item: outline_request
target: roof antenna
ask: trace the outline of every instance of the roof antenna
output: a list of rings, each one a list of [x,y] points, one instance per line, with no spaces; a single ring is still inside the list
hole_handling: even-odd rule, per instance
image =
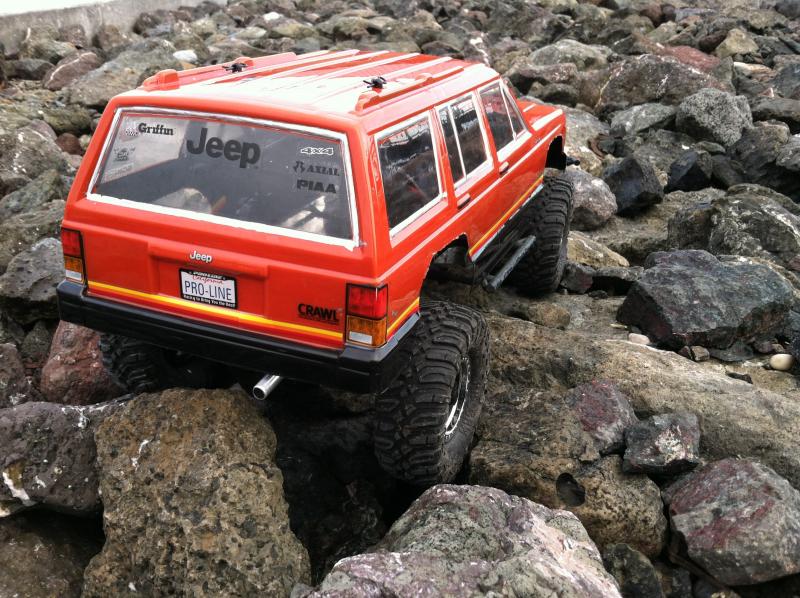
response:
[[[235,62],[230,65],[223,65],[223,69],[231,73],[241,73],[248,65],[243,62]]]
[[[370,79],[362,81],[369,87],[373,89],[382,89],[387,84],[387,80],[381,76],[377,76]]]

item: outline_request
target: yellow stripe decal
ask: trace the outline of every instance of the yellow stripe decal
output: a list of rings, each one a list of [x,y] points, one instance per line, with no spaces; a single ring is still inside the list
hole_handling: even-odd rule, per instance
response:
[[[146,293],[89,280],[89,287],[108,291],[135,298],[144,299],[200,312],[210,313],[234,321],[243,321],[280,329],[301,332],[338,340],[342,340],[342,333],[293,323],[272,320],[253,314],[235,311],[220,307],[197,303],[174,297]]]
[[[419,298],[416,298],[403,312],[389,327],[387,331],[387,336],[391,336],[395,331],[407,318],[410,314],[418,308],[420,303]]]
[[[469,250],[471,256],[487,239],[499,229],[518,207],[522,203],[527,199],[535,188],[542,182],[544,175],[542,175],[529,187],[511,207]]]

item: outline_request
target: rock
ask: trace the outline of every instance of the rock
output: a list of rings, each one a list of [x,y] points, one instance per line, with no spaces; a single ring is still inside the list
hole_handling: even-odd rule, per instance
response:
[[[102,60],[94,52],[88,51],[80,51],[66,57],[59,61],[42,79],[42,85],[47,89],[54,90],[59,90],[91,71],[97,68],[102,64]]]
[[[640,104],[615,113],[611,121],[611,133],[618,136],[637,135],[652,129],[660,129],[670,127],[675,120],[676,112],[676,107],[655,103]]]
[[[35,396],[30,379],[26,375],[25,369],[16,346],[12,343],[0,344],[0,409],[17,405],[31,400]]]
[[[603,179],[617,198],[618,214],[628,214],[638,212],[663,200],[663,189],[651,164],[635,156],[630,156],[608,167],[603,174]]]
[[[651,339],[648,336],[636,333],[629,333],[628,336],[628,341],[632,343],[647,346],[651,345],[652,343]]]
[[[737,57],[758,53],[759,47],[746,32],[738,28],[734,28],[729,31],[727,36],[722,43],[720,43],[714,51],[714,54],[720,58]]]
[[[61,150],[66,153],[75,156],[81,156],[83,153],[78,137],[77,137],[71,133],[63,133],[56,138],[56,143]]]
[[[559,284],[560,288],[565,289],[571,293],[583,294],[588,292],[592,287],[596,270],[589,266],[574,262],[568,261]]]
[[[771,356],[769,362],[770,367],[774,370],[781,371],[786,371],[790,370],[793,366],[795,362],[793,356],[788,354],[777,354]]]
[[[622,450],[624,446],[624,433],[626,428],[635,424],[638,420],[627,398],[612,382],[603,380],[592,382],[578,386],[570,390],[565,397],[565,402],[577,415],[584,429],[594,440],[596,448],[601,455],[605,455]]]
[[[99,48],[108,54],[115,55],[119,53],[119,49],[133,42],[133,37],[121,32],[118,27],[112,24],[104,24],[99,26],[95,35],[95,42]]]
[[[701,362],[708,361],[711,356],[709,351],[705,347],[697,346],[684,346],[679,352],[679,354],[696,362]]]
[[[573,230],[592,230],[603,226],[617,211],[617,200],[605,181],[575,166],[569,166],[563,176],[573,184],[573,207],[572,226]]]
[[[606,569],[616,580],[623,598],[664,598],[660,581],[655,568],[643,554],[626,544],[613,544],[606,548],[603,554],[603,560]]]
[[[734,96],[718,89],[708,88],[699,91],[683,100],[678,107],[676,117],[676,125],[677,129],[698,139],[716,142],[726,147],[730,147],[740,139],[744,129],[752,125],[752,116],[745,96]]]
[[[708,153],[689,150],[673,162],[669,171],[669,178],[666,189],[667,192],[676,191],[697,191],[710,187],[714,169],[714,163],[712,158]]]
[[[528,320],[540,325],[552,328],[561,329],[566,329],[570,323],[571,317],[569,310],[553,303],[544,303],[536,302],[528,305],[525,311]]]
[[[14,77],[28,80],[39,81],[53,68],[53,64],[46,60],[34,58],[22,58],[17,60],[9,61],[8,66]]]
[[[588,595],[620,596],[613,579],[603,568],[599,553],[575,517],[565,511],[554,511],[520,497],[510,496],[497,489],[474,486],[439,485],[427,490],[394,525],[372,553],[347,558],[336,564],[317,590],[299,595],[317,598],[347,595],[385,595],[408,596],[434,593],[441,596],[504,595],[531,596],[556,595],[575,598]]]
[[[611,66],[606,84],[600,87],[600,93],[594,108],[597,114],[604,115],[640,104],[651,103],[660,103],[677,106],[685,98],[705,87],[722,89],[723,85],[714,78],[671,57],[662,57],[646,54],[641,56],[626,58]]]
[[[282,474],[274,462],[276,440],[269,425],[242,393],[232,391],[175,389],[156,394],[142,394],[102,422],[95,434],[104,510],[105,547],[86,569],[83,597],[100,597],[129,592],[131,587],[144,594],[161,593],[191,594],[204,593],[286,595],[296,583],[309,580],[308,554],[291,532],[282,487]]]
[[[623,471],[656,475],[671,475],[692,469],[700,463],[699,449],[700,445],[700,429],[698,419],[694,414],[683,412],[657,415],[633,424],[625,430],[625,441],[626,447],[623,463]]]
[[[56,318],[57,314],[55,286],[63,280],[63,259],[60,242],[56,239],[48,238],[37,242],[31,248],[20,253],[11,260],[5,273],[0,278],[0,306],[4,307],[16,320],[23,324],[44,318]]]
[[[113,96],[136,87],[147,77],[160,70],[170,68],[179,69],[180,65],[172,55],[176,48],[164,40],[149,40],[140,44],[136,44],[119,54],[112,60],[76,79],[64,87],[64,91],[69,101],[91,107],[103,108]]]
[[[579,71],[602,68],[608,65],[608,59],[612,52],[609,48],[601,45],[587,45],[571,39],[562,39],[555,43],[538,49],[531,53],[530,60],[533,64],[544,65],[552,65],[564,63],[570,63],[575,64]]]
[[[24,58],[37,58],[55,63],[65,57],[76,52],[76,47],[69,43],[57,40],[55,33],[45,28],[38,29],[34,31],[28,30],[28,34],[19,47],[19,55]]]
[[[49,513],[23,513],[10,518],[0,520],[0,586],[4,596],[14,596],[30,598],[80,598],[83,577],[83,570],[91,557],[99,551],[102,541],[101,529],[94,530],[86,521]]]
[[[101,506],[98,485],[94,432],[99,422],[119,408],[119,402],[87,407],[74,407],[42,402],[30,402],[0,410],[0,469],[6,484],[0,487],[0,515],[7,515],[22,508],[39,505],[58,511],[82,515],[98,512]]]
[[[742,258],[723,262],[707,252],[698,250],[685,250],[672,252],[659,252],[651,255],[644,273],[632,286],[618,313],[618,320],[627,325],[637,326],[659,344],[678,349],[686,345],[696,345],[726,349],[738,340],[749,342],[770,334],[779,327],[787,315],[793,300],[792,286],[781,276],[767,267]]]
[[[60,200],[52,200],[37,208],[11,216],[0,223],[0,272],[6,272],[14,256],[28,250],[35,244],[45,238],[57,236],[63,215],[65,203]],[[8,209],[23,209],[22,205],[12,202]],[[37,202],[42,200],[43,196],[32,200]],[[38,184],[32,191],[34,194],[39,187]],[[28,198],[17,197],[21,201]],[[1,210],[4,204],[0,204]]]
[[[729,458],[702,467],[670,486],[664,493],[673,530],[685,541],[689,557],[715,578],[726,585],[746,585],[765,582],[800,572],[800,493],[770,468],[752,460]]]
[[[65,159],[55,142],[56,135],[52,129],[43,122],[39,121],[22,127],[13,132],[0,134],[0,195],[4,195],[21,187],[32,179],[50,169],[64,171],[66,167]]]
[[[20,353],[24,361],[37,369],[43,365],[49,351],[52,338],[52,332],[48,328],[48,324],[43,320],[38,320],[31,329],[25,336],[20,346]]]
[[[99,346],[99,334],[93,330],[65,322],[60,322],[53,339],[49,356],[42,370],[40,387],[45,400],[55,403],[74,405],[85,405],[99,403],[121,395],[123,391],[113,380],[103,365]]]
[[[752,128],[744,130],[741,139],[729,149],[729,156],[740,164],[746,181],[766,186],[795,200],[800,202],[800,178],[795,170],[786,168],[790,155],[786,153],[787,148],[795,149],[790,142],[792,140],[788,126],[782,123],[771,121],[769,122],[757,122]]]
[[[26,185],[0,199],[0,222],[4,221],[17,214],[34,210],[55,199],[66,199],[71,181],[56,170],[47,170]]]
[[[593,240],[589,237],[577,231],[571,231],[568,240],[568,251],[567,256],[570,261],[595,268],[612,267],[629,267],[630,265],[627,259],[598,242]]]
[[[709,352],[712,357],[721,361],[729,363],[739,363],[747,361],[754,357],[754,353],[749,344],[737,340],[734,344],[726,348],[710,348]],[[738,378],[742,380],[747,378]]]
[[[547,443],[555,444],[561,431],[566,436],[565,415],[558,410],[553,424],[555,440],[547,434],[531,436],[531,431],[546,425],[545,416],[531,422],[527,409],[539,409],[540,402],[530,400],[538,393],[548,396],[599,378],[613,380],[626,395],[637,414],[643,417],[665,412],[686,411],[695,413],[703,423],[702,457],[707,460],[724,458],[733,454],[758,458],[795,484],[800,486],[800,452],[794,430],[785,423],[800,418],[800,392],[790,387],[777,392],[728,378],[722,371],[690,361],[673,353],[633,344],[621,339],[608,340],[614,316],[604,321],[599,306],[591,308],[592,326],[586,331],[557,331],[516,319],[487,314],[493,340],[492,363],[487,396],[511,402],[508,416],[498,420],[494,437],[497,456],[492,461],[507,464],[509,480],[518,479],[529,485],[533,473],[548,467],[546,459],[533,459],[528,455],[545,453]],[[535,491],[540,494],[552,487],[553,477],[570,470],[554,469],[549,483],[542,481]],[[479,442],[469,459],[472,472],[484,438],[479,429]],[[492,411],[494,399],[487,399],[484,409],[486,419]],[[520,426],[518,442],[505,431]],[[508,442],[528,448],[510,451]]]
[[[788,125],[791,133],[797,135],[800,131],[800,100],[775,97],[759,97],[754,99],[751,106],[753,119],[759,121],[779,120]]]
[[[565,151],[568,155],[580,159],[581,163],[581,168],[595,176],[600,176],[603,169],[603,163],[591,148],[593,141],[600,135],[606,135],[609,131],[609,127],[593,115],[581,110],[573,108],[564,108],[566,116],[568,132]]]

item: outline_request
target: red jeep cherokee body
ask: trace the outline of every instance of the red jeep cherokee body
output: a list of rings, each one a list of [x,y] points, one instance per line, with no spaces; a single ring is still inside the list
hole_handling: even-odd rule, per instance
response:
[[[101,119],[68,198],[62,229],[80,232],[84,273],[74,274],[58,288],[62,317],[103,331],[127,335],[235,365],[364,390],[380,387],[380,364],[418,317],[420,290],[434,256],[456,240],[465,241],[469,256],[476,258],[520,207],[533,197],[541,184],[550,145],[563,147],[566,120],[561,110],[520,100],[512,108],[526,124],[498,154],[486,112],[493,107],[478,92],[499,84],[508,103],[511,97],[495,71],[483,65],[446,58],[383,51],[369,52],[347,50],[296,55],[291,53],[237,61],[246,65],[241,72],[226,72],[221,64],[182,72],[165,71],[147,80],[142,87],[112,98]],[[245,166],[257,150],[238,142],[214,141],[196,130],[198,123],[227,124],[268,131],[283,127],[312,141],[326,140],[341,149],[343,173],[338,173],[350,206],[349,234],[333,237],[238,222],[223,217],[141,204],[97,193],[98,179],[116,135],[157,135],[187,118],[200,136],[186,147]],[[390,233],[377,140],[420,117],[426,117],[432,133],[441,193]],[[438,109],[469,94],[476,109],[489,161],[455,186]],[[389,294],[385,319],[366,336],[348,333],[348,285],[362,285]],[[235,307],[186,299],[181,286],[192,284],[180,270],[213,274],[235,282]],[[165,118],[164,123],[135,131],[115,130],[127,118]],[[294,157],[297,188],[325,190],[324,176],[298,176]],[[381,76],[389,83],[370,88],[363,80]],[[312,152],[333,151],[308,145],[302,158],[312,161]],[[202,174],[213,177],[213,168]]]

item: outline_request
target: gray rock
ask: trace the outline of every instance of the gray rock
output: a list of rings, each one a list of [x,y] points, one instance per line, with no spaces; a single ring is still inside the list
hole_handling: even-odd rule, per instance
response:
[[[758,46],[752,38],[744,31],[738,28],[734,28],[729,31],[727,36],[717,47],[714,52],[719,58],[734,57],[742,57],[747,55],[756,54],[758,51]]]
[[[752,125],[753,121],[747,99],[743,96],[734,96],[718,89],[708,88],[699,91],[683,100],[678,107],[676,117],[676,123],[677,129],[698,139],[712,141],[729,148],[740,139],[744,129]]]
[[[40,59],[55,63],[67,56],[76,52],[76,47],[67,42],[62,41],[58,41],[55,34],[46,29],[37,28],[34,30],[29,30],[32,34],[20,43],[19,55],[24,58]]]
[[[83,597],[102,597],[127,593],[133,586],[138,593],[287,595],[296,583],[309,581],[308,553],[291,532],[282,487],[282,475],[274,461],[276,441],[271,427],[242,393],[223,390],[172,389],[158,394],[141,395],[104,420],[95,433],[106,537],[105,547],[86,569]]]
[[[619,322],[639,328],[658,343],[677,349],[687,345],[726,348],[738,341],[749,342],[770,334],[780,327],[792,304],[794,291],[788,281],[768,267],[744,259],[722,262],[707,252],[699,250],[685,250],[672,252],[659,252],[650,256],[644,273],[632,286],[618,313]]]
[[[97,68],[102,64],[102,60],[94,52],[88,51],[80,51],[66,57],[59,61],[42,79],[42,84],[47,89],[54,90],[59,90],[91,71]]]
[[[66,160],[55,142],[56,134],[45,122],[39,121],[22,127],[12,132],[0,134],[0,194],[4,195],[17,189],[51,168],[62,171],[66,170]]]
[[[603,554],[603,560],[606,569],[616,580],[623,598],[665,598],[657,572],[646,556],[626,544],[615,544],[607,547]]]
[[[572,228],[578,230],[592,230],[603,226],[617,211],[617,200],[605,181],[575,166],[569,166],[564,175],[573,185],[573,208]]]
[[[26,375],[25,369],[19,353],[15,345],[11,343],[0,344],[0,409],[17,405],[31,400],[35,395],[30,379]]]
[[[605,380],[600,380],[578,386],[568,392],[565,398],[566,403],[577,415],[585,431],[594,439],[597,450],[603,455],[622,450],[625,444],[624,433],[626,428],[635,424],[638,420],[627,398],[612,382]]]
[[[625,431],[625,442],[626,446],[623,463],[623,469],[628,472],[645,473],[656,475],[671,475],[692,469],[700,463],[700,429],[697,417],[693,414],[682,412],[677,412],[669,414],[656,415],[628,427]]]
[[[614,113],[611,122],[611,133],[618,136],[637,135],[651,129],[660,129],[670,127],[675,120],[676,112],[676,107],[657,103],[648,103],[639,105]]]
[[[52,63],[46,60],[34,58],[21,58],[21,59],[9,61],[7,64],[12,76],[17,78],[38,81],[42,79],[53,67]]]
[[[672,528],[685,541],[689,557],[722,583],[729,585],[747,585],[765,582],[800,572],[800,493],[770,468],[752,460],[728,458],[702,467],[669,487],[663,494],[668,505]]]
[[[55,287],[64,279],[63,258],[60,241],[48,238],[37,242],[31,248],[20,253],[11,260],[6,271],[0,278],[0,306],[4,307],[21,324],[30,323],[43,318],[57,318],[56,296]]]
[[[117,409],[120,404],[114,403],[88,407],[74,407],[42,402],[31,402],[0,410],[0,467],[5,484],[0,487],[0,515],[7,515],[17,510],[36,505],[63,512],[84,515],[99,511],[101,506],[98,491],[95,442],[93,435],[98,423]]]
[[[575,64],[579,71],[602,68],[608,65],[608,58],[614,53],[608,48],[601,45],[587,45],[572,39],[566,38],[531,52],[530,59],[533,64],[544,65],[553,65],[563,63],[570,63]]]
[[[786,152],[792,138],[788,126],[782,123],[771,121],[769,122],[758,122],[751,128],[744,131],[740,140],[729,149],[729,156],[740,164],[746,181],[763,185],[790,197],[795,201],[800,201],[800,179],[797,172],[777,162],[790,159]]]
[[[689,150],[676,159],[670,167],[668,183],[666,188],[666,192],[677,191],[697,191],[710,187],[714,169],[714,163],[712,158],[708,153]]]
[[[37,242],[45,238],[57,236],[62,218],[65,204],[62,200],[52,200],[38,208],[12,215],[0,223],[0,272],[5,272],[14,256],[29,249]],[[8,207],[12,210],[22,208],[21,204],[12,200]],[[4,202],[0,204],[0,209],[4,208]],[[25,199],[20,196],[16,196],[15,199]],[[41,197],[32,200],[39,201]]]
[[[172,44],[163,40],[149,40],[140,44],[137,44],[122,52],[112,60],[78,78],[63,88],[69,101],[91,107],[103,108],[113,96],[138,86],[147,77],[163,69],[172,68],[179,69],[180,65],[172,55],[176,48]]]
[[[616,213],[624,215],[639,212],[654,204],[659,203],[663,200],[664,194],[662,186],[653,167],[646,159],[642,159],[636,156],[630,156],[608,167],[603,174],[603,179],[607,184],[616,197],[618,209]]]
[[[53,336],[53,332],[48,325],[45,320],[38,320],[26,335],[20,345],[20,354],[24,360],[38,368],[45,362],[48,354]]]
[[[441,485],[428,489],[394,525],[372,553],[347,558],[337,563],[316,591],[304,592],[301,596],[318,598],[348,595],[385,595],[408,596],[433,593],[444,596],[509,595],[520,596],[556,595],[574,598],[591,595],[615,597],[620,596],[613,578],[604,570],[597,550],[576,518],[565,511],[555,511],[493,488]]]
[[[43,173],[26,185],[0,199],[0,222],[4,222],[15,215],[34,210],[55,199],[66,199],[71,182],[69,178],[55,170],[48,170]]]
[[[565,151],[568,155],[580,159],[582,169],[596,176],[600,176],[603,169],[603,163],[590,147],[594,139],[609,132],[609,127],[593,115],[587,112],[573,108],[565,108],[568,132]]]
[[[100,526],[93,526],[91,522],[49,513],[20,513],[14,517],[0,520],[0,586],[3,596],[33,598],[80,598],[84,569],[91,557],[99,551],[102,541]]]
[[[757,121],[779,120],[788,125],[792,134],[796,134],[800,133],[800,100],[775,97],[756,97],[751,106],[753,119]]]

